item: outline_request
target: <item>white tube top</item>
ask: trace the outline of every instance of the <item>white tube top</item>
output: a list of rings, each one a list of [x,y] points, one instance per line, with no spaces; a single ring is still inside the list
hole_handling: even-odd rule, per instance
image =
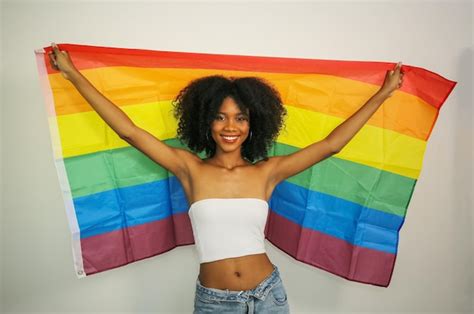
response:
[[[269,206],[265,200],[254,198],[210,198],[197,201],[191,205],[188,213],[191,223],[195,242],[200,262],[201,263],[209,262],[229,258],[261,253],[265,253],[264,238],[265,238],[264,231],[267,219]]]

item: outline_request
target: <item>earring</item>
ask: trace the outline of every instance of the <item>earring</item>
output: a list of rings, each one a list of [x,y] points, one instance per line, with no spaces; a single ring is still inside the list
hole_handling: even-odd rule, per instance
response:
[[[210,132],[206,132],[206,138],[208,142],[210,142],[209,135],[208,137],[209,133]]]
[[[252,131],[250,131],[250,135],[248,139],[249,143],[251,141],[252,137]]]

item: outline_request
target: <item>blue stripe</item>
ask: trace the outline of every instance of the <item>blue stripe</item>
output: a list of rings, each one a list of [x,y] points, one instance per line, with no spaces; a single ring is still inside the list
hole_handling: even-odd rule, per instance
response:
[[[269,205],[276,213],[301,226],[333,236],[355,245],[395,254],[398,246],[398,232],[403,224],[404,217],[369,208],[356,203],[319,192],[308,190],[286,181],[279,184],[274,191]]]
[[[344,240],[355,245],[395,254],[398,246],[398,233],[404,221],[404,217],[370,208],[326,194],[309,190],[288,182],[283,182],[277,186],[270,200],[270,206],[276,213],[297,224]],[[167,218],[171,215],[186,212],[189,206],[181,185],[177,178],[172,176],[167,179],[144,184],[107,191],[74,199],[74,203],[82,238],[88,237]]]
[[[189,206],[180,182],[174,176],[169,178],[149,183],[116,189],[80,197],[75,198],[73,202],[75,207],[76,215],[81,233],[81,238],[86,238],[92,236],[147,223],[167,218],[171,215],[187,211]]]

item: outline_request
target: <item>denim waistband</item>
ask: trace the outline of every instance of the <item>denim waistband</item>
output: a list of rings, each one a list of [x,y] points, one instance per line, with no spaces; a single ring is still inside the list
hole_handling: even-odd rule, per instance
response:
[[[274,269],[272,273],[268,276],[260,283],[254,289],[238,291],[216,289],[214,288],[209,288],[201,285],[198,277],[196,281],[196,292],[198,293],[205,294],[207,298],[211,300],[222,301],[234,301],[247,302],[251,296],[253,296],[259,299],[264,300],[273,286],[277,284],[281,281],[280,274],[277,266],[273,264]]]

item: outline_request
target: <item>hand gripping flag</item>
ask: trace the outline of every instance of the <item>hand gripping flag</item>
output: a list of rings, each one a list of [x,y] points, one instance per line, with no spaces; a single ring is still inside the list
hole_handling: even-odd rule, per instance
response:
[[[295,259],[351,280],[385,287],[389,285],[397,253],[399,234],[422,164],[425,148],[441,107],[456,83],[424,69],[404,65],[404,85],[392,94],[342,151],[279,184],[270,199],[270,211],[265,230],[266,239]],[[53,149],[71,232],[75,269],[79,278],[163,253],[181,245],[194,244],[194,239],[188,213],[189,205],[179,182],[175,177],[117,136],[93,110],[72,84],[51,68],[47,54],[51,46],[36,51],[40,80],[46,101]],[[288,114],[285,126],[270,151],[269,156],[289,154],[322,139],[366,102],[381,87],[387,70],[393,69],[394,63],[342,61],[156,51],[61,44],[60,49],[68,52],[75,65],[96,88],[124,111],[135,123],[169,145],[186,148],[176,138],[177,121],[173,118],[172,101],[181,89],[194,79],[215,74],[230,76],[256,76],[264,78],[279,91]]]

